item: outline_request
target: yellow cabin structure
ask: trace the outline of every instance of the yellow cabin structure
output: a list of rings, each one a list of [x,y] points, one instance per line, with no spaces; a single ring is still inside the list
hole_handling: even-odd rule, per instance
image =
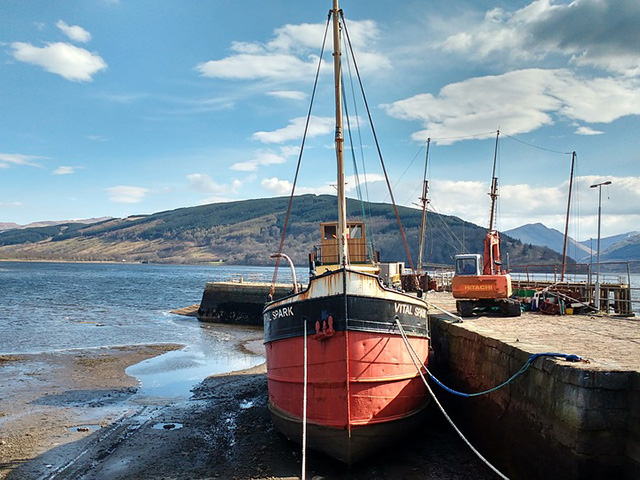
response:
[[[378,274],[379,268],[367,256],[367,242],[364,222],[360,221],[347,221],[347,228],[348,260],[352,268],[374,274]],[[339,260],[339,246],[337,236],[337,222],[320,222],[321,236],[321,246],[320,251],[316,253],[316,273],[321,274],[328,270],[333,270],[338,266]]]

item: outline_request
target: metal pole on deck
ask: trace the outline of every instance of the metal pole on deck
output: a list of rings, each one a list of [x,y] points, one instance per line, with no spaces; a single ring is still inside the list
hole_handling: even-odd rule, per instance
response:
[[[599,277],[600,269],[600,246],[601,218],[601,187],[604,185],[609,185],[613,182],[609,181],[605,181],[597,184],[591,185],[590,188],[599,188],[598,209],[597,232],[597,248],[596,271],[595,298],[595,306],[598,312],[600,310],[600,281]]]

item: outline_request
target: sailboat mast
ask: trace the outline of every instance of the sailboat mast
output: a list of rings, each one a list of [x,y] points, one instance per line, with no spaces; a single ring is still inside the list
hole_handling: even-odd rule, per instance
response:
[[[338,224],[339,258],[339,265],[348,265],[347,231],[346,218],[346,203],[343,146],[344,142],[342,108],[341,64],[339,8],[338,0],[333,0],[333,43],[335,98],[336,126],[335,133],[335,141],[337,164],[337,184],[338,206]]]
[[[495,145],[492,176],[491,190],[489,194],[491,198],[491,208],[489,224],[489,232],[493,231],[493,227],[495,215],[495,206],[498,195],[497,188],[498,190],[497,182],[498,180],[496,176],[496,166],[498,145],[499,135],[500,133],[498,129],[497,132]]]
[[[426,219],[428,199],[427,196],[428,192],[427,169],[429,156],[430,138],[428,138],[427,143],[425,165],[423,181],[423,193],[420,199],[422,204],[422,218],[420,234],[419,249],[418,256],[417,273],[419,274],[421,271],[422,262],[423,258],[423,248],[426,225]]]
[[[563,248],[562,260],[561,281],[563,283],[564,279],[566,268],[566,259],[567,247],[568,233],[569,219],[571,200],[573,179],[574,173],[574,167],[576,155],[576,151],[572,151],[572,158],[570,176],[569,190],[568,194],[567,211],[566,217],[564,237]]]

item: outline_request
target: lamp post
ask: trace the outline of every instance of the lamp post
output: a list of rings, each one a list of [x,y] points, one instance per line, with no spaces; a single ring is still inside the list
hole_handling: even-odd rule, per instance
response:
[[[590,186],[590,188],[598,188],[599,192],[598,207],[597,237],[597,268],[596,273],[595,296],[595,305],[598,311],[600,311],[600,283],[599,279],[600,261],[600,240],[601,218],[601,187],[604,185],[609,185],[613,182],[609,181],[598,183]]]

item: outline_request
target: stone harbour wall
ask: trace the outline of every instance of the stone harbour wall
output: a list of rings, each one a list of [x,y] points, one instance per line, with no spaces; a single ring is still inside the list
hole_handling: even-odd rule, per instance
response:
[[[453,395],[436,386],[435,391],[447,411],[476,448],[500,470],[512,479],[590,478],[640,478],[640,372],[593,364],[577,363],[543,357],[536,359],[528,370],[506,386],[495,392],[477,397],[465,398]],[[455,389],[469,393],[483,391],[499,385],[519,370],[534,351],[480,334],[465,327],[465,323],[452,323],[441,318],[432,318],[432,340],[434,352],[431,370],[445,384]]]

